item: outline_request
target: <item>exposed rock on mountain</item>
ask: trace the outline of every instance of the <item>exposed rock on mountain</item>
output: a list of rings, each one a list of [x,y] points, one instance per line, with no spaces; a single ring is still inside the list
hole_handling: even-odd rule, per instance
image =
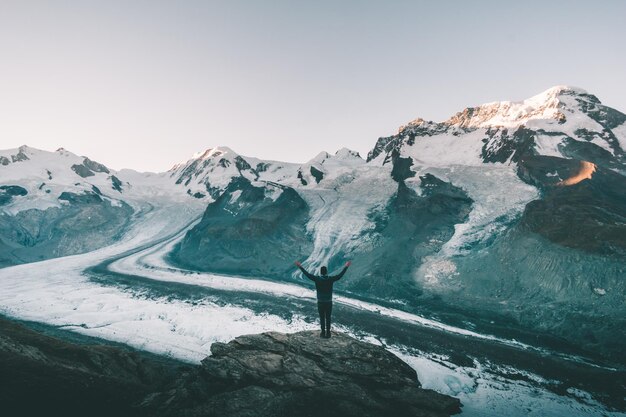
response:
[[[589,162],[551,157],[536,156],[523,160],[519,166],[521,176],[539,187],[543,192],[543,198],[531,202],[527,205],[521,220],[521,225],[536,233],[546,237],[557,244],[595,253],[609,255],[617,255],[626,259],[626,182],[626,177],[605,168],[599,167]]]
[[[189,232],[174,253],[173,258],[179,263],[198,269],[227,273],[257,276],[272,273],[287,275],[291,270],[293,259],[307,256],[312,247],[311,242],[307,239],[306,224],[309,218],[309,207],[293,188],[284,186],[277,186],[260,187],[252,185],[246,177],[238,177],[233,180],[222,194],[208,206],[200,223]]]
[[[439,179],[430,173],[419,178],[421,186],[415,190],[401,181],[397,186],[397,191],[385,208],[371,213],[371,220],[375,226],[376,243],[368,250],[356,251],[348,255],[354,262],[351,272],[341,283],[341,287],[362,294],[375,294],[379,297],[397,299],[407,293],[420,294],[421,289],[411,278],[415,265],[440,251],[444,243],[454,235],[455,225],[467,220],[473,202],[463,190]]]
[[[13,185],[2,185],[0,188],[0,206],[8,204],[13,200],[13,197],[28,195],[28,191],[24,188],[19,186]]]
[[[56,257],[91,251],[104,246],[122,237],[131,217],[132,210],[127,204],[113,205],[108,201],[104,201],[98,194],[92,192],[79,194],[64,192],[57,199],[65,204],[60,207],[50,207],[44,210],[31,209],[21,211],[13,215],[0,213],[0,267],[20,263],[33,262]]]

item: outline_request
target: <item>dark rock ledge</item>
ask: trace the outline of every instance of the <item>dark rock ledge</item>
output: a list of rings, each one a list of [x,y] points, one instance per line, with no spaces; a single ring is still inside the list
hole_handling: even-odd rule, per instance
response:
[[[307,331],[293,334],[269,333],[241,336],[226,344],[214,343],[211,355],[198,366],[191,366],[119,345],[109,343],[40,325],[11,321],[0,316],[0,414],[8,416],[162,416],[228,416],[249,417],[272,416],[399,416],[448,416],[461,411],[458,399],[420,388],[415,371],[394,355],[381,347],[358,341],[342,334],[336,334],[330,339],[320,339],[317,332]]]
[[[272,332],[239,337],[228,343],[214,343],[211,348],[212,356],[205,358],[200,366],[182,375],[165,391],[148,396],[141,406],[154,410],[156,415],[171,416],[326,416],[447,416],[460,412],[460,400],[429,390],[420,388],[416,373],[410,366],[382,347],[359,341],[342,334],[336,334],[330,339],[320,339],[317,331],[304,331],[292,334]]]

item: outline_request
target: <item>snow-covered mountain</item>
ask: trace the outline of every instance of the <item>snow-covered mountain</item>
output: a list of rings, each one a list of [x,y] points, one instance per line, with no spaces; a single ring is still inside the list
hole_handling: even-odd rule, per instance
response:
[[[244,172],[209,206],[202,221],[183,238],[170,260],[188,268],[232,274],[263,276],[273,279],[292,280],[290,261],[297,257],[306,258],[305,266],[315,269],[324,264],[336,269],[347,258],[354,260],[353,272],[341,284],[350,293],[415,310],[434,305],[464,311],[470,318],[485,314],[506,316],[524,326],[545,329],[576,342],[613,352],[624,332],[623,295],[626,288],[622,278],[626,259],[626,185],[624,151],[626,136],[626,115],[603,105],[596,97],[578,88],[555,87],[522,102],[493,103],[466,109],[440,124],[418,119],[400,128],[397,134],[379,139],[365,162],[347,150],[332,157],[324,153],[302,166],[274,163],[268,174]],[[282,199],[276,198],[276,186],[290,194]],[[258,161],[249,161],[250,167],[257,167]]]
[[[19,149],[0,150],[0,266],[29,262],[90,251],[107,245],[122,238],[127,227],[132,220],[133,213],[146,209],[145,204],[148,200],[165,196],[174,201],[183,202],[190,198],[181,188],[175,186],[166,174],[139,173],[131,170],[114,171],[86,157],[76,155],[62,148],[50,153],[22,145]]]
[[[626,116],[581,89],[558,86],[521,102],[498,102],[465,109],[442,123],[417,119],[400,128],[395,135],[379,139],[364,161],[356,152],[343,148],[333,155],[323,152],[304,164],[267,161],[240,155],[226,147],[209,148],[163,173],[153,174],[124,170],[115,172],[89,159],[65,151],[45,152],[26,147],[0,152],[0,257],[5,265],[89,250],[122,238],[126,226],[138,210],[147,210],[153,199],[164,199],[173,204],[205,206],[202,219],[188,231],[170,254],[168,261],[189,269],[290,281],[300,280],[291,266],[294,259],[301,259],[306,267],[315,269],[327,263],[333,269],[348,259],[354,260],[352,272],[341,283],[345,293],[412,311],[431,307],[443,315],[448,310],[462,311],[468,317],[501,316],[533,329],[545,329],[591,348],[614,354],[624,336],[624,267],[626,260],[626,166]]]
[[[477,165],[487,162],[516,162],[526,155],[539,155],[583,159],[620,170],[624,169],[624,154],[626,147],[626,115],[605,106],[594,96],[581,89],[562,86],[557,86],[522,102],[498,102],[467,108],[444,122],[438,123],[417,119],[400,128],[397,135],[380,139],[368,156],[368,161],[379,160],[383,163],[394,153],[398,157],[412,157],[416,162],[433,166],[454,164]]]
[[[376,226],[369,216],[389,202],[399,182],[422,195],[422,176],[429,174],[461,189],[474,203],[467,222],[461,222],[443,248],[445,253],[456,254],[464,244],[492,239],[498,222],[519,218],[527,203],[538,198],[543,188],[556,184],[572,184],[575,178],[593,174],[579,174],[585,170],[624,173],[624,144],[626,116],[601,104],[597,98],[580,89],[558,86],[524,101],[493,103],[466,109],[444,122],[436,123],[418,119],[400,128],[396,135],[379,139],[365,162],[354,152],[342,148],[335,157],[323,152],[304,165],[264,161],[240,156],[227,148],[209,150],[172,170],[171,175],[189,187],[188,192],[200,196],[208,192],[214,197],[220,195],[233,178],[246,178],[254,185],[272,190],[271,184],[294,188],[322,220],[319,225],[313,213],[306,228],[323,249],[316,251],[314,258],[323,263],[345,249],[345,245]],[[333,206],[326,203],[323,211],[315,209],[323,199],[319,193],[337,194],[329,199],[343,205],[352,202],[351,207],[343,207],[341,211],[351,211],[351,215],[331,223]],[[330,240],[323,237],[335,234],[342,224],[350,224],[351,233],[339,233],[342,238]],[[541,156],[559,158],[542,165]],[[374,179],[381,185],[375,189],[367,184]],[[546,164],[553,170],[539,173]],[[363,187],[347,186],[355,182]],[[325,233],[320,230],[332,224]],[[331,252],[322,257],[320,251]],[[368,213],[363,212],[362,207],[368,207]]]
[[[233,178],[242,177],[252,182],[265,183],[277,183],[288,186],[303,187],[318,184],[327,175],[334,175],[347,168],[366,163],[358,153],[345,148],[338,150],[334,156],[326,152],[322,152],[306,163],[301,165],[292,163],[262,160],[255,158],[243,156],[238,154],[228,147],[215,147],[198,153],[186,162],[177,164],[168,171],[169,176],[178,184],[187,187],[188,193],[202,199],[206,195],[216,198],[225,190]]]

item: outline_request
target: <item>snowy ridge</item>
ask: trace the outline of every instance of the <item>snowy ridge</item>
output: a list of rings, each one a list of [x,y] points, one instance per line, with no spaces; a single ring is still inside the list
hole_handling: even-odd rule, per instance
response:
[[[228,147],[220,146],[196,153],[192,158],[185,162],[177,164],[168,171],[168,175],[177,183],[187,188],[189,193],[209,194],[214,198],[222,192],[234,177],[243,177],[254,183],[272,182],[291,187],[314,186],[322,180],[325,174],[338,175],[345,168],[352,168],[365,163],[358,153],[345,148],[338,150],[334,156],[326,152],[322,152],[303,165],[292,163],[266,160],[240,155]]]
[[[439,124],[461,128],[470,129],[496,127],[513,128],[524,125],[533,120],[562,120],[566,117],[560,110],[572,104],[566,97],[571,96],[585,96],[589,94],[581,88],[562,85],[550,88],[532,97],[518,102],[508,101],[492,102],[483,104],[476,107],[469,107],[440,123],[433,122],[418,118],[399,128],[399,132],[415,127]]]
[[[0,177],[2,184],[22,186],[29,194],[15,198],[13,202],[4,208],[5,212],[14,213],[29,209],[37,209],[44,210],[49,207],[59,207],[61,203],[58,198],[64,192],[70,192],[78,194],[95,193],[94,185],[107,198],[111,201],[116,201],[120,199],[121,193],[113,188],[113,179],[114,174],[104,167],[96,171],[89,170],[84,164],[87,158],[80,157],[61,148],[54,152],[50,152],[39,150],[26,146],[16,149],[0,151],[0,155],[6,162],[9,158],[12,162],[0,165]],[[78,174],[72,167],[81,167],[84,177]]]
[[[575,87],[563,86],[556,86],[521,102],[506,101],[489,103],[476,107],[466,109],[442,123],[465,128],[505,127],[512,128],[526,124],[532,120],[561,120],[566,116],[559,110],[568,104],[562,100],[568,95],[587,95],[586,91]]]
[[[624,154],[626,139],[624,124],[626,120],[626,115],[602,105],[596,97],[579,88],[563,86],[556,86],[521,102],[495,102],[465,109],[444,122],[439,123],[417,119],[399,128],[398,136],[402,142],[412,148],[412,156],[417,160],[433,165],[466,164],[478,165],[485,162],[486,155],[505,146],[511,146],[510,140],[519,142],[515,146],[521,146],[520,139],[510,138],[521,128],[531,129],[535,137],[532,150],[535,154],[570,158],[565,147],[568,141],[590,143],[618,157]],[[387,154],[376,149],[385,145],[381,140],[368,159],[374,159],[383,164]]]
[[[181,187],[176,186],[165,173],[142,173],[127,169],[119,171],[112,170],[86,157],[79,156],[62,148],[54,152],[40,150],[26,146],[19,148],[0,151],[0,185],[21,186],[27,191],[27,195],[15,197],[9,204],[2,207],[2,211],[13,215],[21,211],[31,209],[44,210],[51,207],[60,207],[64,202],[58,199],[62,193],[87,194],[96,194],[113,205],[119,205],[122,201],[133,206],[135,201],[162,195],[169,195],[185,202],[189,197]]]

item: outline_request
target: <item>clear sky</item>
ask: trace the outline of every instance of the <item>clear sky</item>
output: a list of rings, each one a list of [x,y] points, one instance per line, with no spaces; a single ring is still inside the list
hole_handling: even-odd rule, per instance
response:
[[[521,100],[560,83],[577,86],[597,95],[607,105],[626,111],[626,1],[295,1],[166,1],[148,0],[56,1],[0,0],[0,150],[26,144],[49,151],[62,147],[113,167],[162,171],[208,147],[226,145],[243,155],[304,163],[322,150],[333,152],[344,145],[365,155],[379,137],[395,133],[398,126],[418,117],[440,121],[468,106],[499,100]]]

